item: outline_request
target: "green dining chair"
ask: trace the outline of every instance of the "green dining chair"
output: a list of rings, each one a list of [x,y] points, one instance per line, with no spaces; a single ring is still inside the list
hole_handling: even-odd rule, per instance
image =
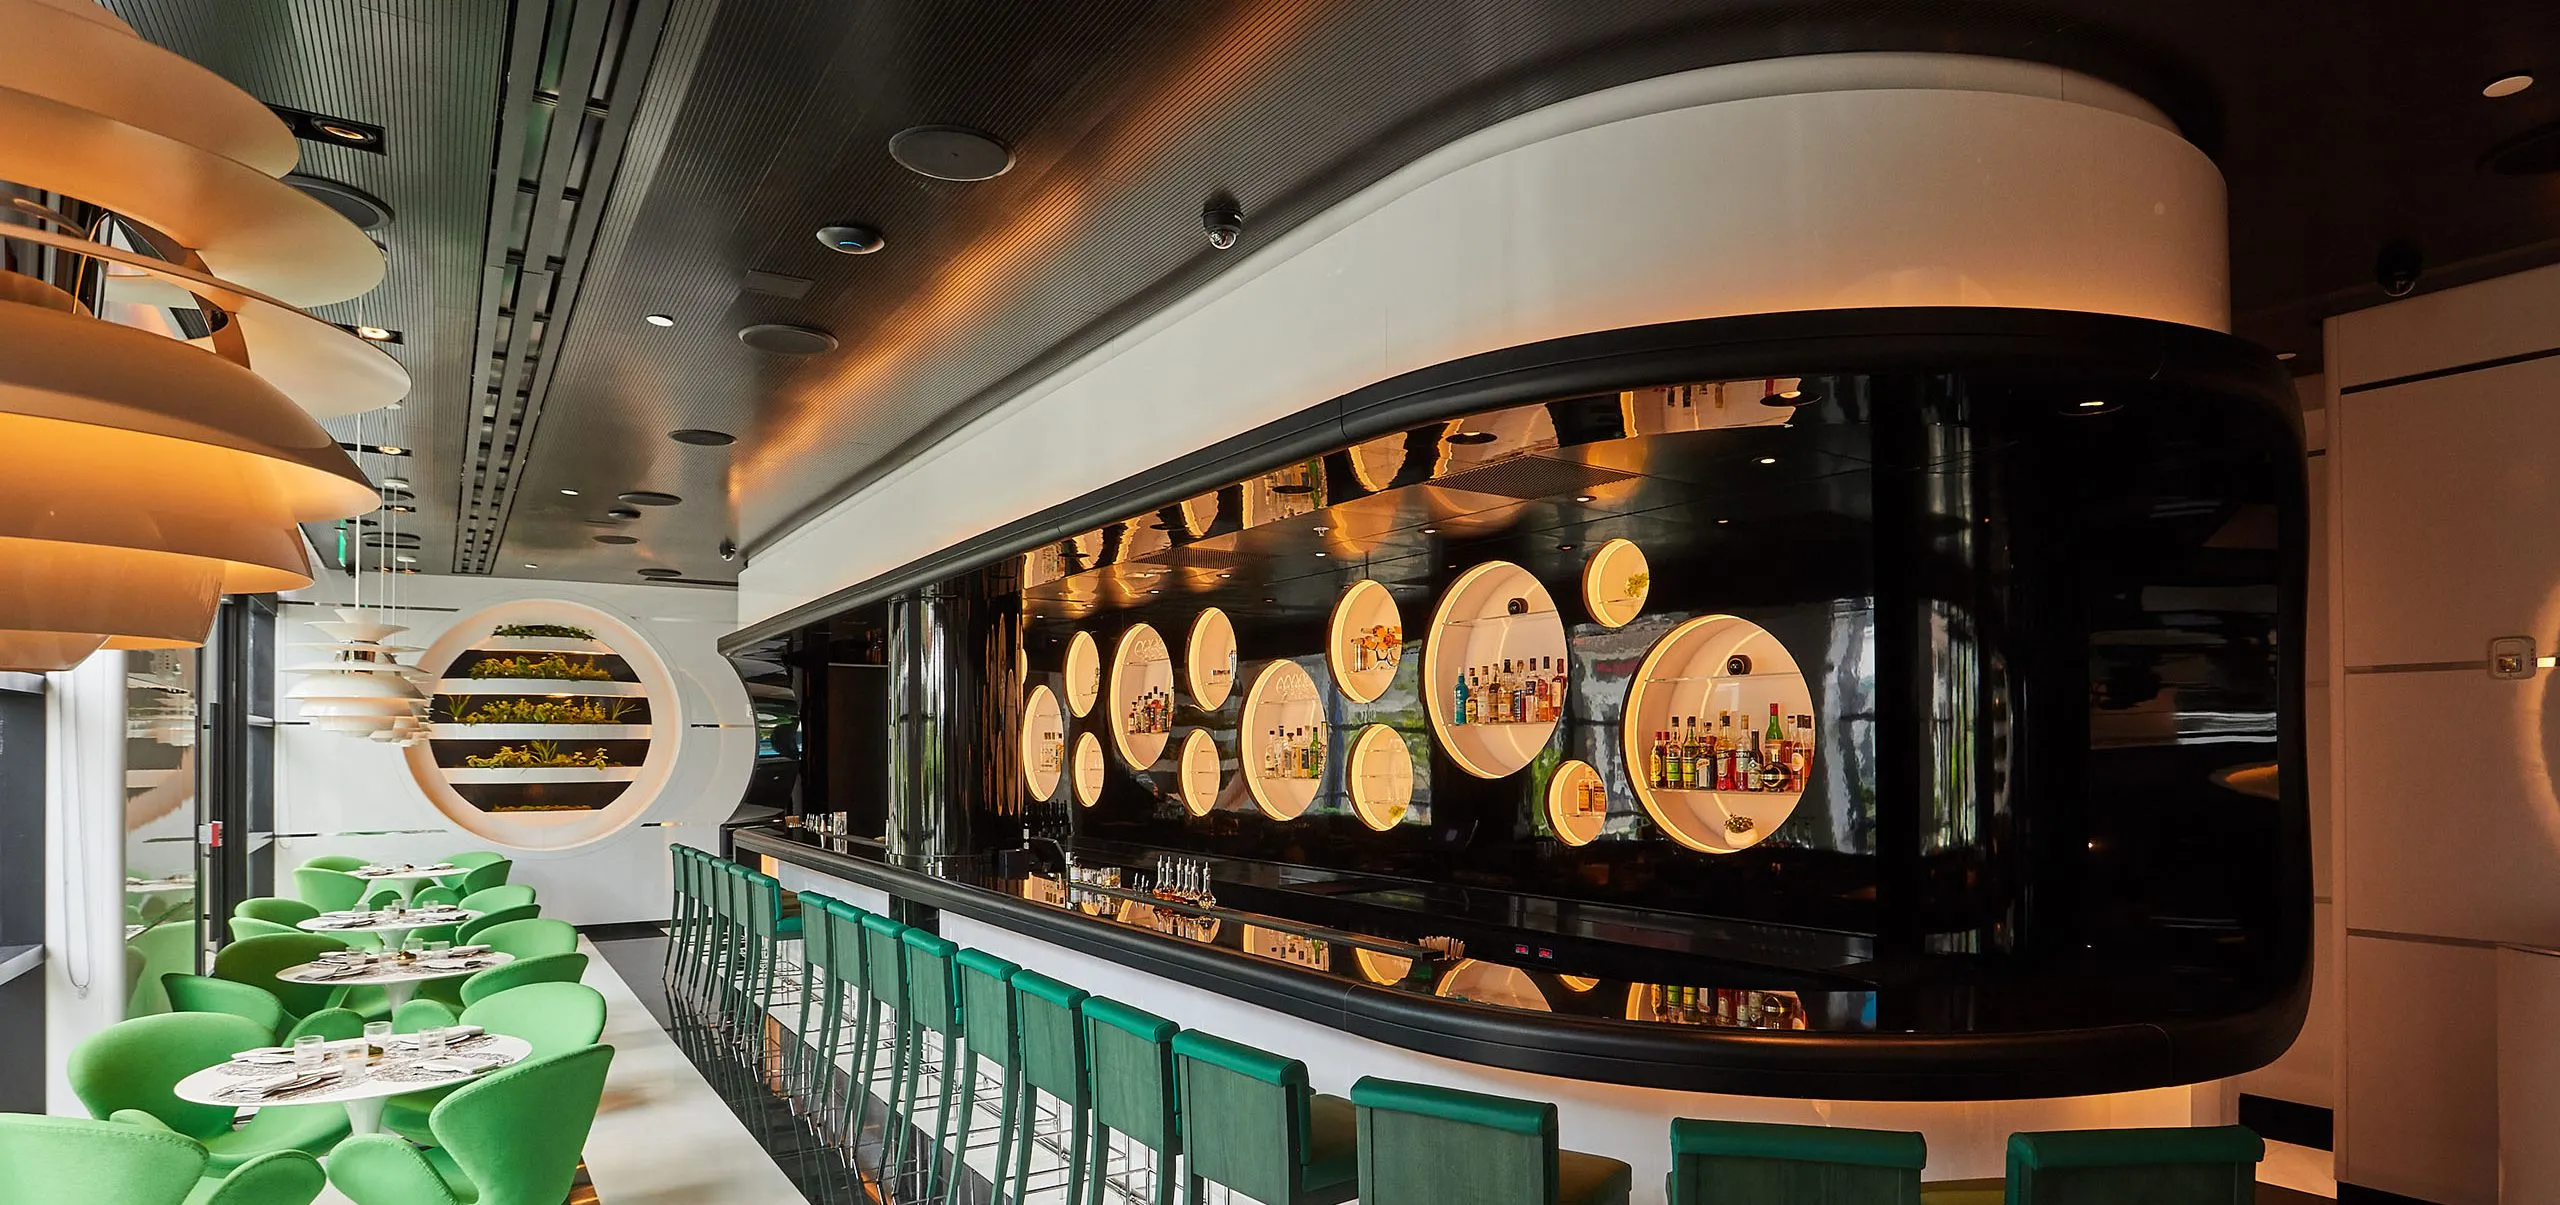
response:
[[[378,910],[397,904],[404,904],[408,897],[398,885],[388,885],[373,888],[362,897],[360,906],[367,909]]]
[[[440,885],[429,885],[418,890],[411,899],[411,905],[419,907],[425,907],[433,905],[457,905],[462,897],[458,890]]]
[[[226,922],[231,937],[234,942],[256,937],[304,932],[291,925],[263,920],[253,917],[235,915]]]
[[[1172,1038],[1189,1184],[1186,1201],[1200,1201],[1204,1184],[1215,1184],[1269,1205],[1336,1205],[1358,1194],[1354,1107],[1347,1098],[1313,1093],[1305,1063],[1198,1031],[1184,1030]]]
[[[317,918],[320,910],[299,899],[276,897],[254,897],[243,901],[233,909],[233,917],[247,917],[284,926],[289,929],[303,921]]]
[[[334,870],[344,872],[360,869],[370,864],[367,859],[351,855],[321,855],[306,859],[299,865],[305,867]]]
[[[531,918],[512,921],[478,930],[473,940],[520,959],[573,952],[577,949],[578,935],[574,926],[564,921],[540,918]]]
[[[256,985],[213,977],[182,973],[163,975],[164,989],[173,1011],[219,1013],[242,1017],[258,1024],[272,1035],[282,1035],[292,1026],[294,1019],[272,993]]]
[[[539,917],[538,905],[527,903],[488,911],[470,921],[462,922],[455,934],[454,940],[458,944],[469,944],[477,940],[478,934],[499,925]]]
[[[431,1028],[449,1027],[458,1023],[460,1015],[455,1007],[443,1000],[418,997],[404,1003],[394,1010],[392,1019],[395,1033],[416,1033]]]
[[[296,1021],[281,1039],[282,1044],[289,1045],[302,1036],[316,1035],[333,1042],[361,1037],[365,1023],[372,1019],[357,1011],[342,1007],[331,1007],[322,1009]]]
[[[464,874],[438,877],[437,884],[451,889],[466,898],[480,891],[507,884],[512,870],[512,861],[494,853],[457,855],[447,861],[468,867]]]
[[[530,984],[559,982],[576,983],[582,979],[589,959],[582,951],[517,960],[483,970],[463,980],[461,996],[465,1008],[503,992]]]
[[[523,1039],[531,1048],[527,1058],[545,1058],[597,1044],[606,1021],[606,1003],[601,993],[582,984],[553,982],[524,985],[483,999],[464,1012],[455,1023],[482,1027],[487,1032]],[[424,1145],[435,1145],[430,1123],[431,1109],[457,1087],[445,1087],[407,1094],[387,1100],[382,1120],[385,1128]]]
[[[345,1109],[334,1104],[260,1107],[246,1124],[236,1124],[239,1110],[232,1106],[195,1104],[176,1097],[173,1086],[192,1073],[227,1061],[236,1052],[272,1044],[274,1035],[249,1019],[220,1013],[172,1013],[123,1021],[95,1034],[72,1049],[65,1074],[75,1094],[95,1117],[163,1127],[201,1142],[210,1154],[209,1171],[226,1172],[259,1155],[282,1149],[324,1154],[348,1133]]]
[[[301,1151],[276,1151],[251,1159],[223,1176],[206,1176],[186,1198],[186,1205],[310,1205],[326,1186],[326,1176],[318,1159]]]
[[[161,977],[170,973],[192,972],[197,966],[196,926],[184,920],[172,920],[150,928],[127,940],[128,951],[141,953],[139,972],[128,978],[129,989],[127,1017],[169,1012],[169,1003],[162,988]]]
[[[1631,1195],[1631,1167],[1622,1161],[1558,1149],[1556,1105],[1365,1076],[1349,1094],[1356,1109],[1359,1198],[1363,1205],[1431,1205],[1460,1200],[1487,1205],[1625,1205]]]
[[[296,897],[319,912],[339,911],[353,908],[364,895],[368,883],[344,870],[306,864],[292,871]]]
[[[601,1096],[614,1048],[598,1045],[547,1058],[529,1060],[461,1086],[432,1110],[428,1119],[438,1150],[426,1153],[401,1137],[385,1134],[361,1136],[341,1144],[328,1161],[329,1180],[356,1205],[557,1205],[568,1196]]]
[[[201,1143],[167,1130],[92,1119],[0,1113],[0,1184],[41,1186],[40,1199],[48,1205],[179,1205],[187,1200],[209,1160]]]
[[[1676,1118],[1670,1126],[1672,1165],[1666,1180],[1669,1205],[1718,1205],[1738,1201],[1783,1205],[1822,1205],[1852,1201],[1868,1205],[1921,1205],[1921,1172],[1927,1156],[1925,1138],[1916,1132]]]
[[[472,911],[486,913],[504,909],[537,904],[535,889],[529,885],[517,884],[504,884],[490,887],[464,895],[459,906]]]
[[[2007,1152],[2007,1199],[2011,1205],[2248,1205],[2255,1200],[2255,1171],[2265,1152],[2264,1140],[2245,1126],[2137,1128],[2015,1133],[2010,1136]]]
[[[312,961],[320,955],[346,948],[345,943],[328,934],[296,933],[255,937],[231,943],[216,954],[213,976],[259,987],[273,995],[296,1018],[333,1005],[339,989],[327,983],[290,983],[276,979],[276,971]]]

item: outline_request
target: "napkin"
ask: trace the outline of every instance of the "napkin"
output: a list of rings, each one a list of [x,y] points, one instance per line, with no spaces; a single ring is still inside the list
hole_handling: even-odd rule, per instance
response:
[[[488,953],[492,948],[486,944],[473,944],[473,945],[454,947],[445,952],[448,956],[457,957],[467,957]]]
[[[308,981],[331,980],[355,976],[371,970],[371,965],[346,962],[337,962],[324,966],[316,966],[297,975],[297,979]]]

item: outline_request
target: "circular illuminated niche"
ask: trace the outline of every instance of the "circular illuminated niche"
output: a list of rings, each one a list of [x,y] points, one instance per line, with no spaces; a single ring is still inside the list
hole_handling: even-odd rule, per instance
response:
[[[1385,986],[1395,986],[1402,983],[1413,970],[1414,962],[1409,958],[1370,950],[1360,947],[1353,947],[1355,962],[1363,977],[1373,983]]]
[[[1032,687],[1026,698],[1020,747],[1021,764],[1027,787],[1034,801],[1045,801],[1054,797],[1064,770],[1066,748],[1063,718],[1057,696],[1045,684]]]
[[[1205,711],[1216,711],[1223,706],[1234,690],[1237,666],[1235,630],[1223,609],[1210,607],[1200,613],[1192,625],[1186,643],[1185,663],[1189,687],[1198,707]]]
[[[1089,731],[1079,735],[1075,741],[1073,759],[1073,784],[1075,798],[1080,806],[1091,807],[1100,799],[1104,780],[1104,755],[1098,738]]]
[[[1557,837],[1569,846],[1582,846],[1597,838],[1605,824],[1607,808],[1605,786],[1600,775],[1594,767],[1580,760],[1570,760],[1563,763],[1549,780],[1545,801],[1548,820]]]
[[[1436,996],[1529,1011],[1552,1012],[1551,1005],[1528,973],[1518,968],[1463,958],[1440,981],[1433,991]]]
[[[1466,570],[1441,598],[1425,638],[1421,685],[1434,734],[1458,767],[1479,778],[1504,778],[1528,766],[1551,739],[1557,721],[1467,723],[1455,715],[1455,687],[1468,670],[1497,671],[1507,659],[1517,668],[1525,660],[1546,659],[1561,671],[1568,663],[1564,629],[1551,595],[1526,569],[1507,561],[1490,561]],[[1478,697],[1491,694],[1488,685]]]
[[[1186,810],[1193,816],[1207,816],[1214,806],[1221,786],[1219,759],[1214,740],[1206,730],[1194,729],[1184,739],[1179,762],[1179,789]]]
[[[1572,975],[1559,975],[1558,979],[1561,984],[1571,991],[1578,993],[1588,992],[1597,987],[1600,981],[1594,978]]]
[[[1243,705],[1239,761],[1249,792],[1260,810],[1273,819],[1287,822],[1301,816],[1312,804],[1322,783],[1325,742],[1321,701],[1311,676],[1294,661],[1281,660],[1268,663],[1255,677]]]
[[[1382,696],[1392,683],[1401,662],[1404,638],[1400,612],[1390,591],[1378,581],[1364,578],[1346,588],[1331,613],[1327,646],[1328,664],[1338,687],[1353,702],[1370,704]]]
[[[1728,614],[1694,618],[1675,627],[1650,649],[1630,683],[1622,734],[1632,790],[1648,815],[1679,844],[1705,853],[1731,853],[1758,843],[1791,815],[1801,796],[1800,790],[1752,791],[1656,787],[1651,780],[1650,758],[1655,733],[1672,730],[1675,721],[1695,716],[1702,734],[1726,712],[1735,716],[1734,738],[1765,731],[1770,705],[1776,703],[1781,717],[1813,715],[1809,686],[1792,655],[1777,638],[1753,622]],[[1748,673],[1731,672],[1747,663]]]
[[[1154,626],[1142,622],[1125,630],[1115,646],[1110,686],[1110,729],[1120,756],[1135,770],[1146,770],[1160,758],[1170,738],[1173,703],[1173,673],[1170,655]]]
[[[1406,455],[1406,436],[1400,432],[1356,445],[1349,450],[1348,458],[1359,486],[1372,494],[1390,488],[1403,466]]]
[[[1382,832],[1393,829],[1409,814],[1413,791],[1413,766],[1410,751],[1399,733],[1384,724],[1372,724],[1363,728],[1354,742],[1348,764],[1348,788],[1355,814],[1370,829]]]
[[[1610,629],[1620,628],[1640,614],[1649,592],[1649,565],[1642,549],[1629,540],[1619,538],[1607,540],[1586,562],[1582,585],[1584,604],[1594,621]]]
[[[1101,685],[1101,666],[1097,644],[1089,632],[1077,630],[1070,639],[1063,666],[1064,686],[1067,704],[1073,716],[1082,718],[1091,712],[1099,696]]]

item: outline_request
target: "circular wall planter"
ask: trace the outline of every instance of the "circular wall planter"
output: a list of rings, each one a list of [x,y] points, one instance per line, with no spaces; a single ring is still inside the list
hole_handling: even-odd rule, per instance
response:
[[[1101,666],[1097,644],[1089,632],[1078,630],[1070,639],[1063,666],[1064,688],[1067,704],[1074,717],[1082,718],[1091,712],[1099,696],[1101,687]]]
[[[1352,745],[1346,776],[1354,813],[1367,827],[1380,832],[1391,830],[1409,814],[1414,788],[1413,756],[1400,734],[1384,724],[1372,724],[1363,728]]]
[[[1080,806],[1091,807],[1099,801],[1104,781],[1104,762],[1100,741],[1089,731],[1078,735],[1074,745],[1073,772],[1074,795]]]
[[[1205,729],[1194,729],[1186,737],[1182,747],[1179,766],[1179,789],[1185,808],[1192,816],[1206,816],[1214,807],[1221,785],[1219,758],[1214,740]]]
[[[1594,621],[1607,628],[1618,629],[1640,614],[1650,590],[1649,564],[1641,548],[1628,539],[1614,538],[1603,543],[1586,562],[1582,585],[1584,605]]]

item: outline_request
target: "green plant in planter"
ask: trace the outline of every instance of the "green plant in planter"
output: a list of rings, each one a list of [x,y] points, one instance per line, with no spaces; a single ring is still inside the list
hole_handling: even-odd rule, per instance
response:
[[[585,698],[565,700],[542,700],[495,698],[455,711],[452,721],[459,724],[623,724],[636,708],[632,700],[617,698]]]
[[[597,681],[610,681],[613,675],[593,657],[571,658],[557,652],[537,656],[514,656],[488,659],[477,662],[470,667],[467,675],[473,679],[531,679]]]
[[[595,634],[586,629],[569,625],[551,624],[509,624],[496,627],[492,634],[497,637],[551,638],[561,639],[596,640]]]
[[[553,741],[531,741],[523,747],[502,746],[492,754],[465,756],[464,765],[470,768],[608,768],[614,765],[608,752],[600,746],[586,752],[564,751]]]

